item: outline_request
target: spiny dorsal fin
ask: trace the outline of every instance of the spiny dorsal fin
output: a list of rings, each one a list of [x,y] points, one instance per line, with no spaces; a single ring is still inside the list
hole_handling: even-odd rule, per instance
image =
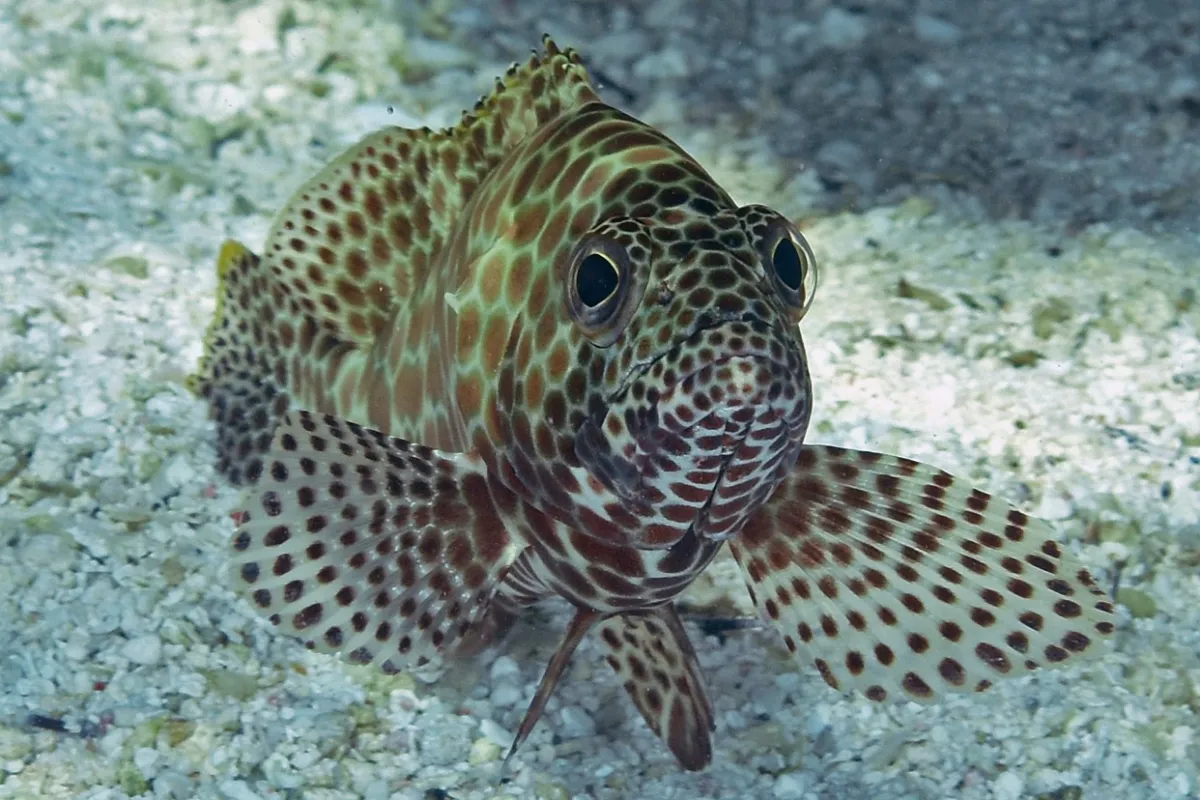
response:
[[[464,113],[462,120],[450,133],[456,140],[472,146],[489,166],[493,166],[510,149],[547,122],[566,112],[599,99],[577,52],[570,48],[560,49],[548,35],[543,35],[543,53],[536,52],[524,65],[513,63],[502,78],[498,78],[492,92],[479,100],[473,110]]]

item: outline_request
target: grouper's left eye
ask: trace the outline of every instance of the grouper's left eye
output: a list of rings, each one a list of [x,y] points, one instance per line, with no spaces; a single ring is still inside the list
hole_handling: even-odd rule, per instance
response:
[[[792,225],[781,220],[773,226],[762,246],[768,270],[773,275],[777,289],[786,303],[795,312],[797,320],[802,318],[810,306],[816,289],[818,274],[816,260],[806,240]]]
[[[806,267],[795,244],[788,238],[782,238],[776,243],[771,255],[772,265],[778,278],[789,290],[797,292],[803,291],[803,284]]]

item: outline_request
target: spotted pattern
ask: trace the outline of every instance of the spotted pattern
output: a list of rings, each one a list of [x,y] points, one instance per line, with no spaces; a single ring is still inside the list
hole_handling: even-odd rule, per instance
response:
[[[697,660],[675,611],[670,608],[659,608],[648,612],[611,617],[598,624],[599,638],[607,650],[605,659],[618,675],[628,694],[650,727],[670,748],[682,765],[694,770],[703,768],[712,758],[711,731],[715,730],[714,712],[706,691]]]
[[[454,649],[486,612],[496,580],[514,562],[520,549],[508,532],[507,516],[516,503],[513,495],[490,479],[477,456],[444,453],[402,441],[335,418],[302,411],[283,414],[261,477],[261,492],[247,509],[234,540],[234,567],[254,604],[278,627],[303,639],[308,647],[327,652],[344,652],[356,663],[378,662],[389,673],[405,665],[427,663]]]
[[[263,467],[262,455],[268,451],[272,440],[273,423],[289,406],[289,396],[280,379],[282,375],[263,354],[275,334],[267,327],[237,313],[237,309],[249,307],[252,297],[263,292],[266,281],[260,258],[236,242],[225,242],[218,261],[218,275],[225,292],[218,296],[218,305],[206,339],[206,349],[197,373],[188,378],[188,388],[209,400],[211,415],[217,423],[217,468],[235,484],[257,482]]]
[[[986,493],[964,486],[946,472],[902,458],[825,446],[804,446],[795,471],[770,503],[757,510],[732,548],[760,612],[777,627],[790,651],[813,663],[828,685],[838,690],[858,689],[876,701],[895,696],[924,701],[950,690],[981,691],[999,677],[1014,676],[1092,651],[1113,632],[1113,606],[1086,571],[1076,565],[1039,522]]]
[[[803,447],[811,413],[811,385],[798,325],[814,297],[818,273],[810,247],[792,223],[763,205],[738,206],[693,159],[662,133],[599,101],[576,54],[546,40],[544,52],[511,69],[460,124],[445,131],[386,129],[371,134],[302,185],[274,222],[261,257],[231,241],[218,258],[219,302],[193,389],[207,399],[217,423],[218,467],[232,482],[252,486],[234,544],[237,581],[268,618],[312,647],[395,668],[478,652],[506,631],[524,606],[558,595],[577,609],[516,734],[513,752],[533,729],[581,638],[595,627],[634,704],[686,769],[701,769],[711,760],[713,715],[690,644],[670,604],[730,541],[762,610],[835,687],[861,686],[872,698],[970,686],[1086,651],[1112,627],[1089,579],[1032,523],[1014,521],[938,472],[891,457]]]

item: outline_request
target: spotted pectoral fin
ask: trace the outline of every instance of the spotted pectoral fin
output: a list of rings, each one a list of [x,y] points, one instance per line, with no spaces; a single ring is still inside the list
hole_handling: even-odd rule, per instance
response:
[[[1113,632],[1113,606],[1091,577],[1050,537],[1050,528],[1001,501],[965,485],[943,471],[899,457],[829,447],[805,445],[795,470],[730,544],[760,612],[774,623],[791,651],[814,664],[834,689],[859,689],[873,699],[900,696],[922,701],[952,690],[982,690],[998,677],[1013,676],[1099,651],[1099,641]]]
[[[505,491],[490,484],[483,462],[475,455],[441,452],[395,439],[334,417],[301,411],[284,413],[266,459],[261,485],[247,497],[234,543],[236,580],[260,609],[280,628],[303,639],[310,648],[328,652],[341,651],[358,663],[377,661],[388,671],[434,659],[453,651],[487,610],[499,581],[520,550],[505,523]]]
[[[687,770],[701,770],[712,761],[711,733],[715,728],[714,716],[695,654],[674,608],[666,605],[652,611],[624,613],[610,617],[598,624],[600,636],[608,650],[606,660],[617,673],[629,695],[653,732],[663,740]]]

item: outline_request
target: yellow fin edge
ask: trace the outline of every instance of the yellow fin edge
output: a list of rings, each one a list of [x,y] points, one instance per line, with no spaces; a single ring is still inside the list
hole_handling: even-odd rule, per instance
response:
[[[203,392],[203,384],[208,378],[208,371],[214,348],[214,339],[223,322],[228,284],[228,275],[235,265],[244,260],[253,257],[253,253],[244,244],[229,238],[221,244],[216,263],[217,284],[216,293],[216,303],[212,319],[204,336],[204,350],[195,372],[185,378],[185,386],[192,393],[199,395]]]

